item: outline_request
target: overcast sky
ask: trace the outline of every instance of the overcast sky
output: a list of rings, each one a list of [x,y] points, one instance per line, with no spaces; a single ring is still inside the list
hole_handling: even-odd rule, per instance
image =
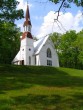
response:
[[[57,12],[55,15],[55,13],[58,9],[60,5],[61,4],[56,5],[48,0],[48,3],[47,1],[46,3],[47,0],[28,0],[29,8],[30,12],[30,16],[32,25],[32,35],[33,35],[39,38],[44,36],[50,33],[56,32],[61,33],[65,33],[65,32],[70,30],[73,29],[71,30],[76,30],[78,32],[83,29],[83,17],[81,11],[82,10],[80,6],[80,8],[78,8],[74,5],[71,6],[71,8],[64,10],[66,9],[63,9],[61,10],[59,20],[61,22],[54,22],[54,18],[55,20],[57,16]],[[19,9],[23,9],[25,14],[26,11],[27,3],[27,0],[18,0],[20,3],[17,8]],[[25,19],[20,20],[16,21],[16,23],[21,29],[22,32],[23,30],[23,24]]]

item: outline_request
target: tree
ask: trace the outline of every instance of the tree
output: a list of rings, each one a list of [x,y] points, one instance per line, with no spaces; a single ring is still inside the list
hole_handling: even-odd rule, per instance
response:
[[[17,27],[14,22],[15,22],[16,18],[17,20],[22,18],[24,17],[23,14],[23,10],[18,10],[16,9],[18,4],[19,4],[19,2],[15,0],[1,0],[0,3],[0,63],[8,64],[11,63],[11,62],[18,50],[19,46],[20,31],[18,27],[17,29]]]
[[[79,53],[78,58],[79,64],[79,68],[82,68],[83,70],[83,30],[81,31],[77,34],[78,36],[74,44],[77,49],[78,47]]]
[[[59,47],[60,53],[59,51],[60,61],[61,65],[67,67],[71,67],[75,68],[77,64],[77,62],[78,58],[77,60],[78,53],[78,49],[75,48],[73,44],[76,40],[77,39],[77,35],[75,31],[68,31],[70,32],[66,32],[66,34],[63,34],[61,38],[61,41]]]
[[[1,33],[0,38],[0,63],[9,64],[10,64],[17,52],[19,48],[19,46],[20,42],[19,44],[20,38],[19,37],[21,33],[20,32],[19,27],[18,29],[15,25],[8,23],[3,23],[1,27],[0,28],[0,35]]]
[[[61,3],[62,7],[69,8],[71,3],[73,3],[77,5],[78,6],[82,6],[83,8],[83,1],[81,0],[48,0],[54,2],[55,4],[60,3]]]
[[[18,19],[16,20],[23,18],[24,17],[23,14],[23,10],[22,9],[18,10],[16,9],[18,4],[19,4],[19,2],[15,0],[0,0],[0,21],[2,21],[7,22],[5,21],[14,23],[15,20]]]
[[[58,18],[54,19],[58,21],[58,19],[61,8],[70,8],[71,7],[70,4],[72,3],[77,4],[75,5],[79,7],[79,6],[83,7],[83,0],[48,0],[56,4],[60,3],[60,7],[59,8],[56,12],[58,13],[57,17]]]
[[[58,52],[58,47],[60,43],[61,38],[61,34],[55,32],[52,34],[50,34],[50,37],[54,45],[57,52]]]
[[[57,49],[57,51],[59,58],[60,66],[63,67],[67,67],[74,68],[83,69],[83,29],[81,32],[77,33],[75,31],[71,30],[72,31],[67,32],[64,34],[63,35],[56,33],[51,34],[51,38],[55,46],[55,49]]]

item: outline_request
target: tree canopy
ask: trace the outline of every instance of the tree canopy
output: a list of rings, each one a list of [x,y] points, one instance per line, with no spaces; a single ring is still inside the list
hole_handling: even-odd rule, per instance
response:
[[[17,20],[23,18],[24,17],[23,14],[23,10],[22,9],[18,10],[16,9],[18,4],[19,4],[19,2],[15,0],[0,0],[0,21],[4,21],[7,22],[5,21],[10,22],[14,22],[17,18]]]
[[[83,69],[83,30],[78,33],[74,32],[76,31],[70,30],[72,31],[69,31],[62,35],[60,34],[55,33],[51,34],[51,38],[54,43],[55,47],[56,50],[57,48],[57,52],[59,56],[60,66],[65,67],[69,67],[74,68]]]
[[[60,3],[61,3],[61,7],[69,8],[71,3],[73,3],[77,5],[75,6],[79,6],[83,7],[83,0],[48,0],[54,2],[55,4]]]
[[[18,29],[15,25],[8,23],[5,22],[5,23],[0,24],[2,25],[0,28],[0,63],[9,64],[10,64],[17,52],[19,48],[19,44],[20,38],[19,40],[20,32],[19,27]]]
[[[54,19],[58,21],[58,17],[61,16],[59,14],[61,10],[61,8],[70,8],[72,3],[73,3],[78,7],[82,7],[83,9],[83,0],[48,0],[56,4],[60,3],[59,9],[56,11],[58,14],[56,19]]]
[[[0,63],[7,64],[11,63],[12,60],[16,54],[19,48],[20,35],[21,33],[19,29],[15,24],[15,20],[16,20],[20,19],[24,17],[23,12],[23,10],[17,10],[17,6],[19,3],[18,1],[14,0],[0,0]]]

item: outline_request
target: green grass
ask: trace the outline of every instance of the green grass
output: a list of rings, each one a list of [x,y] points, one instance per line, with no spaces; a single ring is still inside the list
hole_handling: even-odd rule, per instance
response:
[[[38,66],[40,67],[31,66],[33,67],[27,66],[19,66],[1,65],[0,68],[0,110],[83,110],[83,70],[70,69],[66,68],[60,68],[48,67],[44,67]]]

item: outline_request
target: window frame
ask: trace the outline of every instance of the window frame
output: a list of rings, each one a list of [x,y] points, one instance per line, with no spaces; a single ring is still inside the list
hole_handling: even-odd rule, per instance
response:
[[[49,47],[47,50],[47,56],[48,58],[52,58],[52,56],[51,49]]]
[[[52,66],[52,60],[47,60],[47,66]]]
[[[29,65],[31,65],[31,56],[29,56]]]

